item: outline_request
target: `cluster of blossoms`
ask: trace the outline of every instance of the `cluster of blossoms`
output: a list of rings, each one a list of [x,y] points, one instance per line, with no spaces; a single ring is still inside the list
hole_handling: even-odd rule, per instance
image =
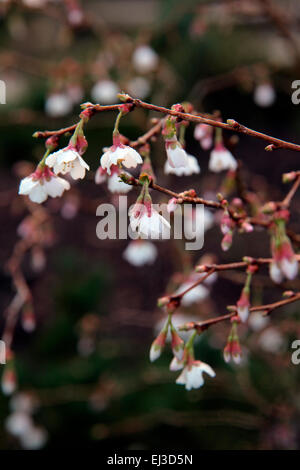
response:
[[[190,390],[194,388],[200,388],[204,383],[203,374],[204,372],[214,378],[215,373],[209,365],[199,360],[195,360],[194,353],[194,341],[197,334],[195,331],[186,343],[182,340],[172,322],[172,314],[173,306],[169,299],[162,299],[159,301],[163,304],[167,302],[164,306],[169,313],[167,321],[161,331],[153,342],[150,351],[150,359],[153,363],[160,356],[165,346],[168,335],[169,333],[171,337],[171,346],[173,354],[173,358],[170,364],[170,370],[175,372],[181,370],[180,374],[176,380],[177,384],[185,386],[186,390]]]
[[[156,246],[149,239],[169,238],[171,226],[167,219],[156,210],[150,194],[150,189],[157,187],[154,174],[150,157],[150,144],[141,139],[130,145],[125,137],[119,133],[120,118],[135,109],[133,100],[127,95],[121,95],[125,102],[113,108],[119,110],[112,136],[112,146],[104,149],[95,176],[96,184],[106,183],[110,193],[125,194],[135,186],[140,189],[139,197],[129,210],[130,229],[138,234],[138,239],[130,242],[123,254],[124,259],[136,267],[154,263],[158,253]],[[159,305],[167,315],[167,319],[153,343],[150,350],[150,361],[158,359],[166,343],[170,338],[173,355],[169,370],[181,372],[175,383],[184,384],[187,390],[201,387],[204,383],[203,372],[214,378],[215,373],[209,365],[194,359],[194,340],[202,330],[193,326],[193,322],[178,328],[174,325],[178,306],[187,307],[205,301],[209,296],[209,287],[216,281],[217,273],[203,265],[196,268],[196,272],[184,275],[171,296],[166,296],[159,300]],[[19,194],[28,195],[32,202],[43,203],[48,196],[59,197],[70,188],[70,181],[84,178],[89,166],[82,157],[87,148],[87,142],[82,128],[93,114],[93,107],[87,102],[67,147],[57,151],[58,136],[54,134],[46,143],[46,152],[36,170],[20,182]],[[204,201],[209,208],[205,207],[203,220],[204,230],[210,229],[216,220],[210,209],[221,210],[220,226],[223,237],[221,247],[225,252],[232,246],[234,230],[245,233],[253,231],[253,221],[246,210],[243,198],[235,197],[230,203],[219,193],[217,197],[218,201],[205,201],[197,197],[195,190],[191,189],[178,194],[166,190],[162,191],[173,196],[169,200],[167,207],[168,213],[175,213],[179,206],[186,201],[199,202]],[[197,158],[186,152],[184,135],[188,122],[183,120],[176,115],[190,110],[189,104],[184,106],[178,104],[173,106],[167,118],[161,120],[159,129],[164,139],[166,158],[164,165],[164,173],[179,176],[187,176],[200,173],[200,166]],[[286,232],[286,223],[289,218],[289,211],[280,205],[273,203],[267,219],[261,219],[270,230],[272,259],[269,263],[271,279],[276,283],[280,283],[285,278],[292,280],[298,275],[298,261]],[[250,293],[251,279],[259,267],[257,261],[246,256],[241,264],[245,269],[246,281],[230,315],[231,327],[224,353],[224,360],[240,363],[242,354],[237,329],[239,323],[252,325]],[[224,146],[222,131],[217,125],[214,131],[212,126],[201,123],[195,127],[194,136],[205,150],[212,148],[208,165],[209,170],[217,173],[227,170],[227,183],[235,180],[237,167],[237,162],[231,152]],[[199,206],[192,208],[185,216],[185,226],[192,233]],[[247,202],[260,217],[264,217],[264,211],[259,211],[255,201],[249,195]],[[190,330],[195,330],[184,342],[183,333]],[[135,178],[127,170],[139,171],[139,178]],[[290,182],[299,175],[295,172],[287,178]],[[261,316],[260,324],[267,319]],[[68,180],[57,176],[64,175]]]
[[[83,133],[83,119],[81,119],[77,126],[73,135],[67,147],[56,152],[50,153],[57,144],[56,139],[48,139],[46,144],[47,150],[43,158],[37,167],[36,171],[21,181],[19,189],[19,194],[28,195],[31,201],[38,203],[44,202],[49,196],[54,197],[61,197],[65,190],[70,189],[70,183],[66,180],[56,175],[70,175],[73,180],[84,179],[86,171],[89,167],[82,157],[87,147],[87,142]]]

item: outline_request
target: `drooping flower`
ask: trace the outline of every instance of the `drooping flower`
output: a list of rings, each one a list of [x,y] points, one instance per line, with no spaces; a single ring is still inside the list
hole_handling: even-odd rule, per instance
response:
[[[283,281],[284,277],[284,276],[279,266],[276,262],[272,261],[269,265],[269,271],[270,277],[274,283],[279,284]]]
[[[86,170],[89,170],[89,165],[85,162],[80,153],[73,144],[69,144],[68,146],[64,148],[50,154],[46,159],[46,165],[52,168],[56,175],[60,173],[65,174],[69,173],[74,180],[79,179],[83,179],[85,176]]]
[[[163,127],[162,134],[164,138],[165,142],[165,147],[169,164],[171,168],[188,167],[188,157],[186,152],[177,138],[177,131],[176,124],[175,120],[173,116],[169,116],[166,120]],[[181,105],[173,105],[172,109],[176,107]]]
[[[179,360],[176,356],[174,356],[171,362],[169,367],[170,371],[176,371],[180,370],[184,367],[184,363],[183,360]]]
[[[179,176],[189,176],[193,174],[199,174],[200,172],[200,166],[199,166],[197,158],[191,155],[187,154],[187,164],[186,166],[176,167],[172,167],[168,160],[165,162],[164,169],[165,174],[173,174]]]
[[[235,225],[234,221],[233,221],[228,212],[228,210],[225,210],[221,219],[220,224],[221,231],[223,235],[225,235],[234,229]]]
[[[187,364],[186,364],[178,378],[177,377],[176,383],[181,385],[185,385],[186,390],[196,389],[201,387],[204,383],[203,373],[204,372],[212,377],[215,377],[215,373],[213,369],[207,364],[199,360],[188,360]]]
[[[298,262],[290,242],[288,238],[282,243],[281,248],[281,253],[280,266],[281,270],[287,279],[292,280],[298,275]]]
[[[124,194],[128,193],[132,188],[132,186],[123,182],[120,178],[121,171],[117,165],[112,165],[110,169],[112,174],[108,175],[107,171],[100,167],[96,170],[95,179],[96,184],[100,184],[106,181],[109,191],[113,193]],[[127,172],[126,175],[131,176]]]
[[[168,237],[169,231],[171,227],[168,221],[153,208],[151,203],[147,208],[144,204],[137,203],[129,210],[130,223],[131,229],[138,232],[142,237],[157,239],[161,234],[163,238]]]
[[[142,240],[138,239],[139,240],[134,240],[129,243],[127,247],[123,253],[123,258],[131,264],[138,267],[147,264],[153,264],[157,256],[157,249],[155,245],[151,242],[146,240]]]
[[[177,198],[173,197],[175,198],[172,198],[168,201],[167,208],[168,213],[171,213],[175,211],[177,207]]]
[[[224,147],[223,143],[217,142],[215,146],[210,155],[209,166],[209,170],[213,172],[220,172],[224,170],[236,170],[237,166],[237,162],[229,150]]]
[[[57,176],[46,166],[42,167],[44,168],[38,167],[36,171],[27,177],[21,180],[19,188],[19,194],[24,195],[28,195],[31,201],[38,203],[44,202],[49,196],[54,197],[61,197],[64,191],[70,189],[70,185],[69,182]]]
[[[223,251],[228,251],[230,248],[232,244],[233,238],[233,231],[231,230],[225,234],[221,242],[221,247]]]
[[[134,149],[129,146],[121,144],[119,140],[114,142],[113,146],[110,147],[102,156],[100,162],[103,169],[107,171],[108,175],[112,174],[111,173],[111,167],[121,164],[127,168],[135,168],[143,162],[142,158],[138,152]]]
[[[258,270],[258,266],[250,260],[252,259],[246,257],[245,260],[247,260],[248,266],[246,272],[247,276],[246,279],[245,284],[242,290],[241,295],[237,303],[237,311],[239,319],[243,322],[247,321],[250,311],[250,290],[252,278],[253,274]]]
[[[169,164],[171,168],[175,168],[188,167],[188,156],[186,152],[181,145],[177,138],[172,138],[174,139],[167,139],[165,140],[165,144],[168,161]]]

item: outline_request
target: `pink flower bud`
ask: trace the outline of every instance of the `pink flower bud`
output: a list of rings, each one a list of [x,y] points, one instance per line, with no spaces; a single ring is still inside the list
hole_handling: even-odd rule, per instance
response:
[[[224,235],[228,233],[233,228],[234,224],[233,220],[230,217],[228,213],[229,212],[224,212],[224,213],[221,219],[221,223],[220,225],[221,231],[223,234]]]
[[[241,226],[241,231],[245,233],[250,233],[252,232],[254,228],[253,229],[253,225],[248,222],[243,222]]]
[[[171,339],[172,337],[171,344],[172,350],[175,357],[180,361],[181,361],[183,357],[184,347],[184,342],[180,337],[175,329],[176,328],[171,328]]]
[[[150,361],[153,362],[160,357],[161,354],[165,346],[167,334],[167,330],[165,329],[164,328],[153,342],[150,349]]]
[[[159,298],[157,302],[157,306],[161,308],[167,305],[170,301],[170,297],[166,296]]]
[[[230,362],[231,358],[231,342],[227,342],[227,343],[223,351],[223,356],[226,363]]]
[[[229,232],[225,234],[222,240],[221,245],[223,251],[228,251],[230,248],[232,244],[232,238],[233,240],[232,231],[229,231]]]
[[[78,136],[77,138],[76,147],[77,152],[78,150],[79,155],[83,155],[85,152],[88,146],[88,143],[85,137],[82,135],[83,136]]]
[[[269,268],[269,274],[271,279],[274,283],[279,284],[283,281],[283,275],[280,268],[277,263],[273,261],[273,262],[270,263]]]
[[[177,198],[172,198],[168,201],[167,208],[168,213],[174,212],[176,210],[177,206]]]
[[[242,291],[241,297],[237,303],[237,311],[239,316],[242,321],[242,322],[246,322],[248,318],[249,314],[249,309],[250,305],[249,298],[250,291],[249,293],[249,288],[245,287]]]
[[[286,239],[281,246],[281,255],[280,266],[281,270],[286,277],[287,279],[292,280],[296,278],[298,274],[298,262],[295,256],[293,249],[289,240],[290,239]]]
[[[238,364],[241,362],[242,351],[240,346],[238,338],[234,338],[232,342],[231,351],[232,358],[235,363]]]
[[[11,363],[9,362],[6,366],[3,373],[2,378],[2,390],[5,395],[11,395],[16,390],[17,386],[17,379],[15,371]]]
[[[181,360],[181,361],[175,356],[174,356],[171,362],[169,367],[170,371],[177,371],[183,368],[184,364],[184,361]]]
[[[225,362],[229,363],[232,359],[236,364],[239,364],[241,360],[242,351],[239,343],[239,339],[237,333],[232,330],[228,338],[227,343],[223,351],[223,355]]]
[[[297,176],[297,174],[294,170],[293,172],[286,173],[282,175],[282,179],[283,183],[289,183],[293,181],[294,181]]]
[[[35,330],[36,326],[36,322],[34,313],[33,309],[31,305],[28,305],[23,308],[22,316],[21,320],[23,329],[27,332],[30,333]]]
[[[266,214],[270,214],[275,212],[277,208],[277,206],[275,202],[271,201],[267,203],[262,207],[262,212]]]

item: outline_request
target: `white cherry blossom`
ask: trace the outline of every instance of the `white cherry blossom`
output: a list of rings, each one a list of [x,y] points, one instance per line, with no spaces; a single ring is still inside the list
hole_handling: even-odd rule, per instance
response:
[[[215,373],[211,367],[207,364],[201,361],[191,361],[186,365],[177,379],[176,383],[181,385],[185,385],[186,390],[190,390],[194,388],[196,389],[201,387],[204,383],[203,373],[204,372],[212,377],[215,377]]]
[[[209,166],[209,170],[213,172],[220,172],[224,170],[235,170],[237,167],[237,162],[229,150],[225,148],[222,144],[217,144],[210,154]]]
[[[188,157],[186,152],[182,147],[178,141],[177,140],[174,142],[170,141],[170,142],[166,141],[166,151],[169,165],[174,168],[187,167],[188,165]]]
[[[199,174],[200,172],[200,167],[197,158],[191,155],[187,154],[187,164],[184,168],[184,166],[178,167],[172,167],[167,159],[166,163],[165,161],[164,170],[165,174],[173,174],[179,176],[189,176],[193,174]]]
[[[134,149],[128,146],[120,144],[121,145],[114,145],[104,152],[100,160],[102,168],[106,170],[109,176],[111,173],[111,166],[121,164],[127,168],[136,168],[138,164],[142,164],[143,160],[139,153]]]
[[[160,235],[164,238],[169,236],[171,226],[167,220],[159,214],[156,210],[152,208],[148,210],[143,204],[138,205],[141,206],[137,212],[136,205],[132,207],[129,212],[130,222],[131,229],[138,232],[140,236],[147,238],[159,239]]]
[[[31,201],[38,203],[44,202],[49,196],[54,197],[61,197],[64,191],[70,189],[70,185],[69,182],[55,175],[48,167],[44,167],[42,170],[38,168],[35,172],[30,175],[22,180],[21,180],[19,188],[19,194],[24,195],[28,195]]]
[[[89,166],[84,160],[76,149],[70,146],[52,153],[46,158],[46,163],[49,167],[53,168],[54,174],[65,174],[69,173],[74,180],[79,179],[83,179],[85,176],[86,170],[89,170]]]

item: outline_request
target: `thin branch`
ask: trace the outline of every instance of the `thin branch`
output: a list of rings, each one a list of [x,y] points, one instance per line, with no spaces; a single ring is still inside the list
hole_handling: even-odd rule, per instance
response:
[[[288,208],[291,202],[291,201],[300,185],[300,175],[298,175],[293,185],[288,193],[285,197],[281,204],[283,207]]]
[[[203,123],[215,127],[221,128],[225,130],[235,131],[244,134],[252,136],[268,142],[270,144],[265,148],[268,150],[283,148],[300,152],[300,145],[285,141],[251,129],[243,125],[232,119],[228,119],[226,123],[199,115],[185,113],[148,103],[125,94],[120,96],[125,103],[130,103],[134,106],[168,115],[174,116],[181,120],[198,123]],[[94,114],[99,112],[108,111],[114,111],[120,108],[121,104],[108,105],[104,106],[97,104],[86,103],[84,108],[89,110]],[[33,135],[36,137],[42,137],[46,138],[53,135],[60,136],[75,129],[76,125],[74,125],[64,129],[53,131],[38,131]]]
[[[197,272],[208,272],[213,269],[215,271],[222,271],[242,268],[246,268],[249,264],[250,263],[256,265],[262,265],[269,264],[274,260],[271,258],[250,258],[250,256],[248,262],[245,261],[229,263],[225,264],[213,264],[199,265],[196,269]],[[295,255],[295,259],[296,258],[299,263],[300,261],[300,255]]]
[[[194,329],[200,332],[207,329],[211,326],[221,322],[229,320],[237,314],[237,306],[229,306],[230,310],[232,310],[230,313],[207,320],[200,322],[191,322],[187,323],[181,327],[179,327],[179,330],[184,331],[188,331]],[[251,307],[249,312],[265,312],[264,315],[268,315],[274,310],[286,305],[300,300],[300,293],[297,294],[282,300],[273,303]]]
[[[176,295],[171,295],[170,298],[171,301],[174,300],[180,301],[183,297],[185,295],[197,286],[204,282],[209,276],[215,272],[215,268],[211,268],[204,276],[199,279],[193,284],[181,293]]]

